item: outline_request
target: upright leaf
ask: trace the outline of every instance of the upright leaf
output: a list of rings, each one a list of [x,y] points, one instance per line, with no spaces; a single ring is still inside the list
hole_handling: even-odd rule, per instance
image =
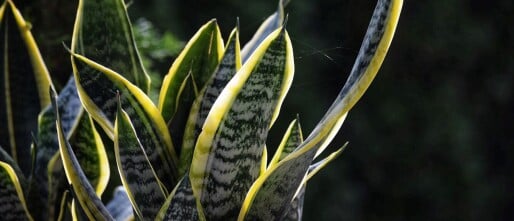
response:
[[[99,197],[98,197],[94,188],[88,180],[78,160],[65,136],[60,117],[57,104],[56,99],[52,99],[52,104],[56,113],[56,119],[57,132],[59,141],[60,153],[67,179],[73,190],[74,196],[90,220],[114,220],[110,215]]]
[[[187,122],[184,134],[180,157],[180,173],[184,174],[190,167],[194,149],[194,146],[209,112],[218,96],[242,65],[241,64],[239,38],[238,30],[234,29],[231,34],[219,65],[195,101],[191,109]]]
[[[36,131],[37,125],[37,116],[43,107],[49,104],[48,89],[51,86],[49,74],[30,31],[30,25],[23,18],[11,0],[6,0],[0,7],[0,102],[0,141],[0,145],[4,147],[19,164],[24,173],[28,174],[30,170],[30,161],[24,159],[30,159],[30,147],[32,140],[31,133]]]
[[[142,220],[147,220],[154,219],[166,198],[166,193],[161,183],[147,157],[140,142],[137,137],[135,129],[131,122],[127,113],[119,107],[115,127],[115,137],[114,141],[115,149],[115,154],[121,180],[135,211],[136,215]]]
[[[192,221],[205,220],[201,207],[197,202],[193,193],[192,187],[187,173],[174,190],[168,197],[168,198],[162,207],[155,221],[172,220],[185,220]]]
[[[376,7],[358,56],[348,80],[331,107],[326,114],[306,140],[300,146],[296,151],[269,169],[254,183],[245,200],[239,216],[239,220],[279,220],[283,215],[305,176],[314,157],[325,148],[339,130],[348,112],[363,94],[375,76],[384,58],[392,39],[399,17],[403,0],[379,0]]]
[[[126,191],[123,186],[119,186],[115,188],[115,189],[112,200],[108,203],[106,207],[109,212],[113,217],[115,220],[120,221],[128,221],[134,219],[133,209],[129,198]]]
[[[74,29],[72,48],[74,52],[87,57],[103,65],[107,65],[113,70],[118,73],[145,92],[149,91],[150,79],[143,67],[141,59],[136,47],[131,24],[126,9],[127,7],[123,0],[80,0],[79,2]],[[112,88],[108,81],[105,81],[105,86]],[[100,74],[99,78],[104,78]]]
[[[237,73],[221,93],[209,113],[197,142],[194,153],[190,176],[195,194],[203,206],[207,220],[228,220],[236,218],[248,189],[259,175],[261,166],[261,159],[269,129],[276,118],[285,95],[291,83],[293,74],[293,56],[290,40],[284,28],[271,34]]]
[[[292,122],[291,122],[276,151],[276,152],[271,161],[269,167],[271,167],[277,163],[295,150],[303,141],[303,136],[301,128],[298,117]]]
[[[207,24],[203,25],[187,44],[183,50],[173,63],[169,71],[165,77],[160,91],[159,104],[159,108],[166,122],[171,121],[179,106],[181,105],[178,99],[180,87],[181,84],[188,75],[194,76],[196,85],[202,89],[215,69],[220,59],[223,52],[223,43],[218,25],[216,20],[210,20]]]
[[[289,2],[291,0],[279,0],[278,6],[276,12],[269,16],[260,26],[252,38],[244,47],[241,52],[241,56],[244,64],[251,55],[264,40],[270,34],[274,31],[280,28],[284,22],[285,15],[284,8]]]
[[[114,137],[113,130],[113,124],[117,109],[117,101],[116,96],[118,92],[121,96],[121,106],[127,112],[134,127],[137,135],[147,155],[150,162],[155,168],[157,175],[163,182],[167,189],[172,189],[179,179],[177,170],[178,160],[174,151],[170,135],[163,119],[158,110],[147,95],[142,92],[139,88],[132,84],[117,73],[97,63],[77,54],[72,54],[72,65],[74,68],[74,74],[77,81],[77,88],[82,102],[85,108],[91,115],[104,129],[112,138]],[[103,75],[107,81],[116,87],[113,88],[106,88],[101,85],[106,82],[101,82],[95,76]]]
[[[15,172],[12,167],[8,164],[4,162],[0,161],[0,214],[2,214],[2,220],[10,221],[33,220],[28,212],[22,189],[17,176]]]

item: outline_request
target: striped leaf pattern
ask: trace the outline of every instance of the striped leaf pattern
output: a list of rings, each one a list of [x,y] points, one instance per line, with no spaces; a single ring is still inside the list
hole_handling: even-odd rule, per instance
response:
[[[239,38],[238,30],[234,29],[231,33],[224,53],[220,63],[209,81],[196,99],[191,109],[184,133],[183,142],[180,157],[180,171],[182,175],[189,169],[193,155],[194,146],[209,112],[217,98],[230,80],[240,68],[241,64]]]
[[[158,216],[155,220],[185,220],[192,221],[205,220],[205,218],[200,210],[198,210],[199,206],[196,201],[188,175],[186,174],[182,180],[181,180],[176,188],[170,195],[161,209]]]
[[[216,20],[212,20],[201,27],[188,43],[173,63],[169,71],[165,77],[161,88],[158,106],[166,122],[171,121],[177,110],[181,105],[179,95],[180,85],[188,75],[192,75],[198,88],[203,88],[217,66],[223,52],[223,41]]]
[[[304,178],[314,157],[327,146],[342,125],[347,113],[360,98],[375,76],[384,58],[392,39],[398,20],[403,0],[379,0],[376,7],[358,56],[349,78],[331,108],[302,145],[294,152],[270,169],[254,183],[245,201],[239,217],[240,220],[246,219],[251,220],[279,220],[282,216]]]
[[[48,88],[51,86],[49,74],[43,61],[30,31],[30,25],[26,23],[18,10],[11,1],[4,1],[0,8],[0,101],[0,141],[0,145],[5,148],[19,165],[25,174],[29,173],[31,165],[29,160],[23,159],[30,159],[30,147],[32,140],[31,132],[36,132],[37,126],[37,116],[43,107],[49,104],[48,93]]]
[[[149,91],[150,79],[143,68],[141,59],[136,47],[130,21],[128,17],[125,4],[123,0],[80,0],[76,17],[72,47],[74,52],[87,57],[103,65],[107,65],[113,70],[121,75],[145,92]],[[112,88],[107,82],[105,86]],[[99,75],[100,81],[103,76]]]
[[[252,38],[243,48],[241,52],[241,56],[244,64],[251,55],[264,40],[267,36],[277,29],[281,28],[284,21],[285,16],[284,7],[288,4],[290,0],[279,0],[277,11],[268,17],[260,26]]]
[[[292,122],[291,122],[276,151],[269,165],[269,167],[273,166],[274,165],[285,158],[288,155],[294,151],[303,141],[303,136],[300,123],[298,117]]]
[[[165,191],[161,185],[161,182],[157,176],[144,151],[141,144],[138,139],[134,127],[131,122],[127,113],[119,107],[115,127],[115,140],[114,138],[116,160],[123,185],[127,191],[128,196],[134,208],[136,215],[142,220],[147,220],[154,219],[160,208],[165,201],[166,197]]]
[[[8,221],[12,221],[33,220],[27,210],[26,204],[24,198],[22,189],[17,176],[15,172],[12,167],[8,164],[4,162],[0,161],[0,214],[2,214],[2,220]]]
[[[293,72],[293,58],[290,40],[284,28],[273,33],[265,40],[248,61],[228,84],[214,104],[206,120],[196,145],[190,175],[195,193],[200,200],[208,220],[228,220],[236,218],[248,189],[259,175],[263,150],[269,129],[277,115],[284,97],[291,83]]]
[[[122,109],[129,115],[131,121],[134,126],[138,138],[146,153],[151,164],[155,166],[155,170],[158,176],[163,182],[168,190],[173,188],[178,180],[178,171],[176,167],[178,161],[172,144],[170,135],[162,117],[157,109],[146,94],[115,72],[103,66],[80,55],[72,54],[72,61],[75,71],[75,77],[78,83],[77,86],[80,98],[85,108],[98,123],[105,128],[107,128],[106,132],[110,131],[112,136],[112,129],[111,122],[114,122],[115,114],[117,110],[117,103],[116,94],[120,93]],[[112,84],[116,86],[115,88],[105,88],[101,86],[104,82],[99,82],[97,78],[93,77],[99,75],[103,75]],[[86,87],[91,90],[86,92]]]
[[[73,151],[72,147],[66,139],[61,123],[61,119],[59,113],[55,93],[51,90],[53,99],[51,101],[54,108],[56,117],[56,122],[60,153],[67,179],[72,187],[74,194],[74,198],[79,201],[81,207],[90,220],[114,220],[110,215],[99,197],[98,197],[94,188],[88,180],[76,156]]]

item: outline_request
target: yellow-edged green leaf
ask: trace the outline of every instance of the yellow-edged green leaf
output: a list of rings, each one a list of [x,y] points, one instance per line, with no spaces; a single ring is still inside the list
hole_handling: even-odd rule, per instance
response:
[[[269,168],[252,186],[245,200],[239,216],[239,220],[277,220],[281,218],[305,177],[312,161],[328,144],[339,130],[348,112],[363,94],[375,76],[385,56],[394,34],[403,2],[402,0],[379,0],[376,7],[355,64],[347,82],[329,110],[313,131],[295,152],[291,154],[274,166]]]
[[[286,30],[282,29],[273,33],[267,38],[227,85],[214,104],[206,119],[196,145],[191,166],[190,177],[195,195],[201,201],[207,220],[228,220],[236,218],[244,198],[250,186],[260,174],[262,155],[269,129],[278,115],[283,100],[288,90],[292,80],[294,69],[291,43]]]
[[[71,146],[65,136],[62,126],[56,99],[52,99],[52,105],[56,111],[56,124],[59,143],[60,155],[61,155],[63,164],[67,179],[73,190],[75,199],[79,202],[81,207],[87,215],[88,218],[92,220],[114,220],[110,215],[100,199],[97,195],[95,189],[88,180]]]
[[[291,122],[276,151],[269,165],[269,167],[273,166],[274,165],[291,153],[303,142],[303,136],[301,128],[298,117],[292,122]]]
[[[126,191],[125,190],[123,186],[119,186],[115,188],[114,192],[113,197],[106,206],[107,209],[114,219],[118,221],[127,221],[134,218],[133,210],[132,205]]]
[[[22,180],[26,179],[25,178],[21,170],[18,166],[14,159],[4,150],[2,146],[0,146],[0,161],[4,162],[10,165],[18,176],[19,176],[20,182],[21,184],[22,182],[22,186],[24,185]]]
[[[280,28],[284,22],[285,15],[284,11],[284,7],[289,3],[289,0],[279,0],[278,6],[276,12],[269,16],[260,26],[249,42],[245,44],[241,52],[241,56],[244,64],[251,55],[268,35],[274,31]]]
[[[163,119],[158,110],[151,101],[149,97],[137,87],[115,72],[89,59],[77,54],[72,54],[72,62],[79,95],[85,108],[91,115],[104,129],[113,139],[113,124],[117,109],[117,102],[116,95],[120,92],[121,100],[121,106],[127,113],[136,131],[137,136],[157,174],[167,189],[172,189],[176,184],[179,178],[177,169],[178,161],[172,144],[170,135]],[[113,88],[107,88],[103,87],[104,82],[99,81],[96,77],[101,75],[105,76],[107,81],[116,86]]]
[[[33,220],[29,213],[27,209],[25,200],[22,189],[17,176],[13,168],[8,164],[4,162],[0,161],[0,214],[2,214],[2,220],[10,221]]]
[[[180,158],[180,174],[184,174],[189,169],[193,155],[194,146],[209,112],[216,99],[241,66],[239,38],[238,30],[234,29],[230,36],[225,50],[220,63],[211,77],[196,99],[191,109],[184,132],[184,136],[181,149]]]
[[[137,50],[130,21],[126,10],[126,6],[123,0],[80,0],[77,12],[74,29],[72,44],[72,48],[75,53],[85,56],[103,65],[108,65],[109,68],[120,74],[147,94],[150,84],[150,79],[144,70],[140,56]]]
[[[116,160],[122,183],[126,190],[129,198],[136,214],[141,220],[149,220],[154,219],[166,198],[166,192],[155,172],[154,168],[161,165],[156,165],[152,166],[136,134],[136,130],[134,126],[131,122],[127,113],[119,107],[115,127],[115,136],[114,143]]]
[[[173,220],[185,220],[192,221],[205,220],[201,207],[195,198],[189,178],[188,174],[186,174],[169,196],[156,217],[156,221]]]
[[[191,74],[196,80],[196,84],[199,88],[203,88],[215,69],[220,59],[223,52],[223,41],[216,20],[212,20],[202,26],[199,30],[186,45],[184,49],[173,63],[169,71],[165,77],[160,91],[159,100],[159,108],[166,122],[171,121],[177,110],[182,105],[177,100],[179,93],[180,86],[186,77]]]
[[[51,86],[49,74],[30,31],[30,25],[23,18],[11,0],[3,1],[3,3],[0,7],[0,125],[0,145],[4,147],[18,164],[25,174],[29,173],[31,166],[30,155],[30,147],[32,140],[31,133],[36,131],[37,127],[37,116],[43,107],[49,104],[48,89]]]

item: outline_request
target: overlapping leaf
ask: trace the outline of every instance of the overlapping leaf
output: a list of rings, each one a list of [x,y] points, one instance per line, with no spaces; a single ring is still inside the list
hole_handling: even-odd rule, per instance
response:
[[[218,25],[216,20],[212,20],[200,28],[200,29],[191,39],[177,58],[173,63],[169,71],[165,77],[161,88],[159,100],[159,108],[166,122],[170,122],[178,109],[182,104],[180,103],[179,94],[180,87],[185,78],[190,74],[195,79],[195,83],[199,88],[203,88],[217,66],[223,52],[223,43]]]
[[[168,198],[162,207],[155,221],[172,220],[185,220],[192,221],[205,220],[203,213],[202,207],[195,198],[189,178],[187,173],[174,190],[168,197]]]
[[[375,76],[384,58],[392,39],[398,20],[403,0],[379,0],[376,7],[354,67],[347,82],[329,110],[314,130],[296,151],[271,168],[254,183],[245,201],[238,220],[279,220],[283,215],[305,176],[314,157],[324,149],[336,134],[343,122],[347,113],[360,98],[368,87]]]
[[[201,200],[207,220],[224,220],[236,218],[243,200],[249,188],[255,179],[259,176],[263,151],[269,128],[278,115],[282,101],[291,83],[294,70],[292,50],[290,40],[284,28],[271,34],[262,44],[228,84],[217,99],[207,117],[195,148],[190,175],[195,196]]]
[[[29,173],[31,165],[29,160],[23,159],[30,159],[30,146],[32,141],[31,132],[35,132],[37,127],[37,116],[43,107],[49,104],[48,89],[51,86],[49,74],[43,61],[30,31],[30,26],[23,18],[20,13],[12,2],[10,0],[4,1],[0,8],[0,77],[2,83],[0,85],[0,138],[0,145],[3,146],[18,163],[25,174]]]
[[[15,172],[12,167],[8,164],[4,162],[0,161],[0,214],[2,214],[2,220],[10,221],[33,220],[29,213],[27,209],[25,200],[22,189],[17,176]]]
[[[85,56],[103,65],[108,65],[108,67],[118,73],[145,92],[148,92],[150,80],[143,67],[142,62],[137,50],[135,43],[131,24],[126,11],[126,6],[123,0],[80,0],[76,17],[72,47],[75,53]],[[112,88],[109,81],[105,81],[104,86]],[[99,76],[100,80],[104,76]]]
[[[220,63],[209,81],[196,99],[191,109],[186,126],[180,155],[180,173],[183,174],[189,169],[193,155],[194,146],[207,116],[215,101],[227,84],[241,67],[239,37],[238,30],[234,29],[231,33]]]
[[[128,114],[119,107],[115,127],[115,140],[114,138],[116,160],[123,185],[127,191],[128,196],[133,206],[136,215],[142,220],[149,220],[154,219],[165,200],[167,195],[154,169],[150,163],[140,141],[138,140],[134,126],[130,120]],[[157,167],[161,165],[154,165]]]
[[[126,221],[134,219],[133,209],[126,191],[123,186],[118,186],[115,190],[113,196],[113,197],[106,206],[107,209],[114,219],[118,221]]]

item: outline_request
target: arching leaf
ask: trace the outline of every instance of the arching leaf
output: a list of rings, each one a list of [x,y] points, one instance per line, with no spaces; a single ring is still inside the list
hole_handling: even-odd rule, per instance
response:
[[[33,220],[28,211],[26,205],[22,189],[17,176],[15,172],[12,167],[8,164],[4,162],[0,161],[0,214],[2,214],[2,220],[9,221]]]

